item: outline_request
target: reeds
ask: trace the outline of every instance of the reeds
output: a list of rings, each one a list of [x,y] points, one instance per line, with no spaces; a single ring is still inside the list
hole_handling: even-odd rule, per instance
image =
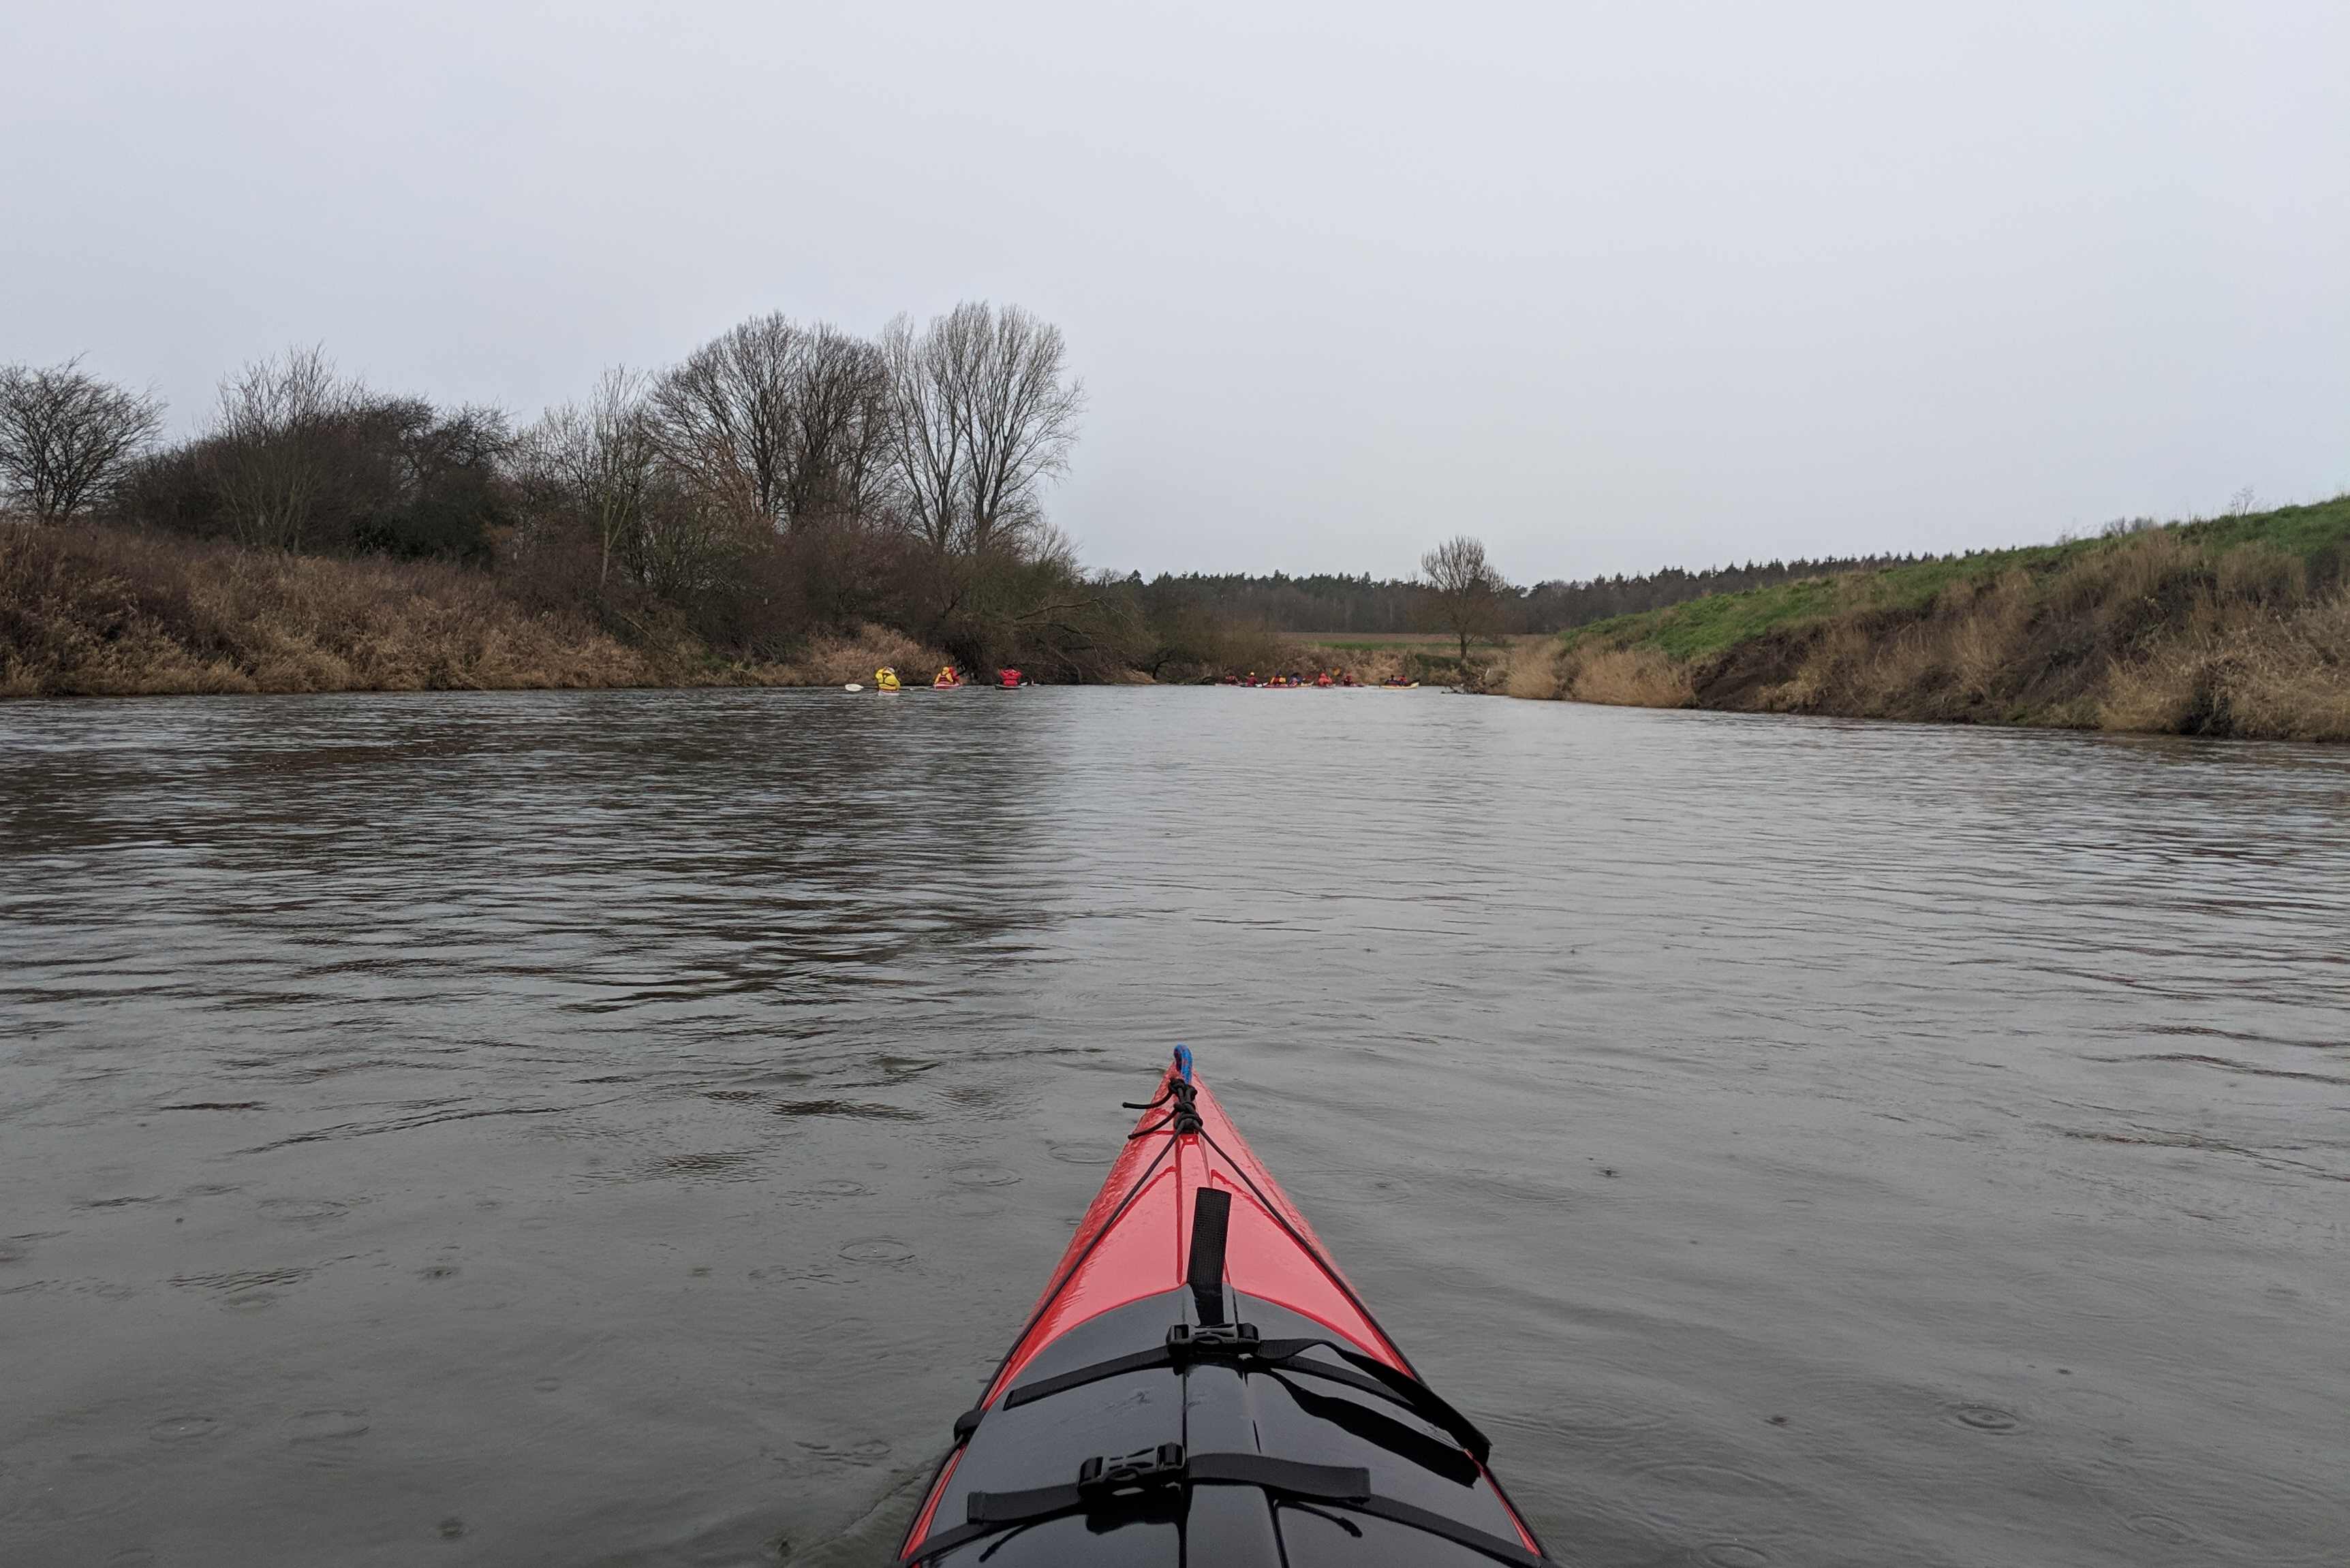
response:
[[[1606,648],[1568,655],[1559,662],[1558,694],[1573,701],[1614,706],[1689,707],[1697,701],[1690,668],[1653,648]]]

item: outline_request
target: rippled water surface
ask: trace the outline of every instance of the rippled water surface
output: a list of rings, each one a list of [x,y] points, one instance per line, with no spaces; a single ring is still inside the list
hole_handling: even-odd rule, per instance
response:
[[[1187,1040],[1229,1108],[1430,1377],[1495,1434],[1498,1466],[1562,1560],[1606,1568],[1671,1564],[2341,1564],[2350,1538],[2350,753],[1581,709],[1412,693],[1036,690],[1014,694],[653,693],[195,700],[0,706],[0,1555],[8,1564],[755,1564],[884,1561],[922,1474],[1056,1257],[1168,1045]]]

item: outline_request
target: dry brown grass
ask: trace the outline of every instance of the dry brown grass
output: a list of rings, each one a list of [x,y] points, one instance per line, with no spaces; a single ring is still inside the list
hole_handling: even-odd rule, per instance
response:
[[[787,686],[826,686],[871,682],[879,667],[893,666],[908,684],[926,684],[948,660],[944,654],[889,628],[868,625],[854,638],[819,638],[800,657],[782,665],[766,667],[757,683]],[[965,680],[978,679],[980,672],[964,671]]]
[[[1390,679],[1406,678],[1405,670],[1408,660],[1403,653],[1386,649],[1356,651],[1344,656],[1344,666],[1360,683],[1378,684]],[[1331,652],[1316,650],[1323,659],[1337,657]]]
[[[1906,600],[1883,584],[1845,583],[1821,613],[1750,635],[1716,652],[1677,660],[1655,644],[1628,638],[1578,639],[1558,655],[1554,691],[1534,675],[1511,684],[1513,693],[1651,706],[1688,705],[1912,720],[2026,723],[2293,740],[2350,740],[2350,588],[2336,554],[2297,555],[2260,542],[2210,547],[2178,530],[2165,528],[2065,554],[2040,568],[1957,578]]]
[[[1523,699],[1553,699],[1564,695],[1562,651],[1555,640],[1533,639],[1513,645],[1499,676],[1498,688],[1504,695]]]
[[[870,627],[858,638],[820,643],[790,665],[727,663],[682,636],[624,644],[577,614],[529,607],[487,574],[450,564],[299,556],[113,529],[54,530],[0,522],[0,696],[557,688],[725,684],[804,685],[865,680],[885,661],[928,677],[944,657],[895,633]]]
[[[2095,715],[2100,727],[2114,730],[2225,733],[2287,740],[2350,741],[2350,587],[2287,608],[2271,613],[2245,601],[2203,599],[2178,635],[2157,641],[2136,659],[2116,666],[2106,682]]]
[[[1990,700],[2006,671],[2012,668],[2026,638],[2032,615],[2032,589],[2027,573],[2009,570],[1988,583],[1965,585],[1962,590],[1946,590],[1947,595],[1965,594],[1964,611],[1952,619],[1948,636],[1948,663],[1963,699],[1978,702]]]
[[[1696,694],[1690,669],[1654,649],[1606,649],[1571,653],[1559,662],[1555,693],[1573,701],[1608,705],[1678,708],[1694,705]]]
[[[1831,701],[1831,695],[1853,683],[1853,676],[1866,663],[1871,652],[1871,639],[1855,623],[1836,622],[1813,643],[1788,680],[1761,691],[1755,705],[1767,711],[1812,711]]]
[[[1274,659],[1248,665],[1261,674],[1283,672],[1310,676],[1326,669],[1363,685],[1379,685],[1391,679],[1437,683],[1455,680],[1459,668],[1449,659],[1431,659],[1416,645],[1398,643],[1375,649],[1336,649],[1330,647],[1286,641]]]
[[[656,675],[646,658],[581,621],[523,610],[484,575],[451,566],[260,555],[227,546],[110,530],[38,530],[16,525],[0,531],[0,693],[14,695],[639,685]]]
[[[2210,556],[2169,532],[2151,532],[2090,556],[2050,578],[2038,593],[2023,572],[1947,587],[1922,617],[1852,617],[1817,629],[1785,678],[1756,691],[1754,707],[1882,718],[2051,722],[2123,730],[2304,739],[2350,739],[2350,617],[2343,590],[2312,596],[2305,564],[2288,554],[2258,546]]]

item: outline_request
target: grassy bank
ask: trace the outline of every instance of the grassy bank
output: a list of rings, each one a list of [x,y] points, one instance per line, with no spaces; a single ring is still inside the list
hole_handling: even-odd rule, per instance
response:
[[[721,658],[691,635],[649,627],[624,641],[575,609],[536,607],[501,578],[454,563],[299,556],[116,528],[43,528],[0,520],[0,696],[626,687],[657,685],[825,685],[868,678],[879,663],[932,670],[944,657],[893,632],[873,628],[858,638],[817,639],[789,663],[752,663]]]
[[[1519,651],[1492,683],[1513,695],[1608,703],[2305,740],[2350,740],[2350,495],[2328,503],[1793,582],[1605,621]]]

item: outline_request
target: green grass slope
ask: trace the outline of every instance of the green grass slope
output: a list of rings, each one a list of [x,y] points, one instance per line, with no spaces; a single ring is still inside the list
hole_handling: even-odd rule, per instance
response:
[[[1509,677],[1513,692],[1598,701],[2315,739],[2350,738],[2350,495],[2320,504],[2125,532],[2047,545],[1978,553],[1718,596],[1585,627],[1519,662]]]

